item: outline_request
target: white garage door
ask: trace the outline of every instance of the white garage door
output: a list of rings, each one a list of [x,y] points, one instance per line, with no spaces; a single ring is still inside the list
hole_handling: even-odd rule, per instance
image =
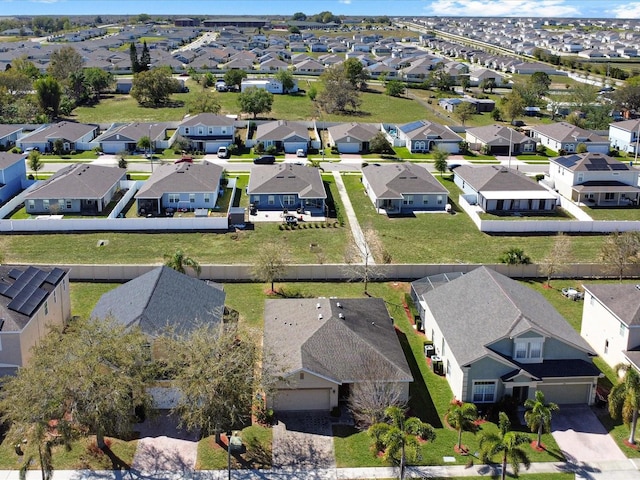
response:
[[[588,397],[590,389],[590,385],[586,384],[582,384],[578,385],[542,385],[538,387],[545,394],[545,401],[560,404],[587,404],[589,399]]]
[[[289,390],[283,389],[279,390],[275,400],[274,409],[283,411],[290,410],[324,410],[328,411],[330,408],[330,389],[307,389]]]

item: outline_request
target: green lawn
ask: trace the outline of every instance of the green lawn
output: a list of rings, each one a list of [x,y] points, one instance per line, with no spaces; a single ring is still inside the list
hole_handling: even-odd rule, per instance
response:
[[[582,206],[581,209],[595,220],[640,220],[640,208],[636,206],[624,207],[599,207],[601,208]]]
[[[535,214],[531,214],[518,212],[493,212],[489,213],[483,212],[479,213],[480,218],[484,220],[502,220],[506,221],[539,220],[573,220],[574,218],[569,212],[559,206],[554,211],[545,213],[543,212],[536,212]]]
[[[231,465],[232,469],[267,469],[271,467],[271,461],[272,429],[255,425],[247,427],[242,430],[240,435],[246,448],[244,453],[239,454],[233,453],[231,459]],[[225,446],[217,444],[214,436],[209,436],[199,441],[198,446],[198,454],[196,468],[203,470],[219,470],[227,468],[227,451]]]
[[[554,235],[537,235],[523,236],[507,235],[493,236],[480,232],[467,215],[457,207],[457,199],[460,192],[457,186],[446,176],[441,180],[451,193],[450,202],[456,214],[432,213],[419,214],[415,217],[390,218],[376,213],[371,202],[366,196],[358,175],[344,175],[343,178],[360,224],[363,228],[370,225],[374,228],[385,248],[391,255],[393,263],[495,263],[506,249],[511,246],[523,248],[526,254],[530,256],[533,262],[542,260],[547,254],[553,243]],[[597,261],[604,236],[570,236],[575,259],[584,262]]]

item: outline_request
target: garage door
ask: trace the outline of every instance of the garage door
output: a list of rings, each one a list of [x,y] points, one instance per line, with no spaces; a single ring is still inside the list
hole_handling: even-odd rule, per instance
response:
[[[290,410],[330,410],[330,389],[307,389],[289,390],[283,389],[278,391],[274,405],[274,409],[283,411]]]
[[[360,149],[360,144],[356,142],[357,143],[340,143],[338,147],[340,153],[348,153],[355,154],[359,153]]]
[[[582,384],[578,385],[540,385],[539,388],[545,395],[545,401],[560,404],[587,404],[590,389],[590,385],[586,384]]]

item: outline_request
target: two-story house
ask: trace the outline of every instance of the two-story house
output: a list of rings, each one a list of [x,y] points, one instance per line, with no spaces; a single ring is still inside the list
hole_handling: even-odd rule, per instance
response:
[[[18,154],[2,152],[0,154],[0,204],[5,202],[20,192],[23,188],[23,183],[26,179],[26,164],[25,162],[26,154]]]
[[[544,146],[559,153],[562,149],[567,153],[571,153],[576,152],[578,145],[584,144],[588,152],[595,152],[605,154],[609,154],[610,144],[608,139],[595,133],[565,122],[559,122],[554,124],[544,125],[535,125],[531,127],[531,131],[532,137],[536,139]]]
[[[615,206],[637,204],[640,196],[640,188],[638,188],[638,178],[639,170],[634,167],[607,155],[588,152],[590,153],[566,155],[550,159],[549,166],[549,173],[550,185],[564,197],[591,206]]]
[[[542,391],[548,401],[563,404],[590,404],[594,402],[599,369],[591,362],[595,353],[587,343],[544,297],[527,286],[485,267],[480,267],[461,276],[453,276],[450,282],[440,278],[434,283],[435,287],[420,295],[418,302],[422,304],[424,332],[433,342],[436,355],[431,361],[442,365],[442,370],[457,400],[479,404],[495,403],[507,394],[521,402],[534,397],[536,390]]]
[[[216,153],[219,147],[231,145],[234,141],[235,133],[235,121],[231,118],[225,116],[208,113],[203,113],[187,118],[180,123],[178,130],[179,135],[189,140],[193,150],[209,153]]]
[[[609,134],[608,136],[611,147],[627,153],[636,153],[640,139],[640,119],[634,119],[612,123],[609,126]]]

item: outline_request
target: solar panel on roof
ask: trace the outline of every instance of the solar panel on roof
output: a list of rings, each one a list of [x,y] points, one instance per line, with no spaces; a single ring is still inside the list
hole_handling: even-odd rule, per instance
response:
[[[64,275],[65,271],[61,269],[56,267],[48,274],[46,279],[45,281],[53,285],[57,284]]]
[[[16,279],[23,273],[21,270],[17,269],[13,269],[9,272],[8,276],[13,279],[15,280]]]
[[[5,295],[6,290],[11,286],[9,284],[1,283],[0,284],[0,294]]]
[[[47,295],[47,292],[39,288],[32,297],[30,297],[28,301],[19,309],[19,313],[21,313],[27,316],[31,316]]]

